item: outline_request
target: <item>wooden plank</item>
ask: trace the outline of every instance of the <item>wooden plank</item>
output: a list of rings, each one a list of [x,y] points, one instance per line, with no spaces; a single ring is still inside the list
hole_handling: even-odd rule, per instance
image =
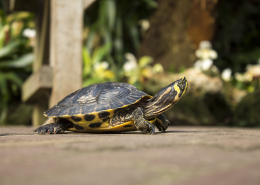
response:
[[[38,71],[41,66],[44,65],[48,65],[49,63],[49,41],[50,33],[49,35],[50,29],[50,11],[50,2],[49,0],[45,0],[41,5],[39,2],[39,7],[37,7],[37,13],[35,16],[35,22],[36,36],[36,40],[35,38],[36,43],[34,48],[35,60],[33,64],[33,71]]]
[[[46,98],[44,98],[40,101],[38,100],[36,104],[33,105],[32,122],[33,126],[36,127],[40,126],[41,125],[45,122],[47,118],[43,116],[43,114],[47,109],[48,111],[48,102]]]
[[[83,19],[83,13],[84,9],[83,5],[83,0],[72,1],[70,0],[51,0],[51,29],[50,52],[50,63],[52,67],[53,79],[53,87],[51,96],[50,101],[50,107],[54,105],[63,98],[67,95],[73,92],[82,87],[82,41]]]
[[[49,65],[49,50],[50,16],[50,0],[38,1],[38,3],[34,11],[36,12],[35,17],[35,18],[36,40],[35,38],[36,43],[34,48],[35,60],[33,64],[33,71],[36,72],[43,66],[41,65]],[[28,102],[33,101],[34,101],[32,118],[32,122],[34,126],[39,126],[45,122],[46,118],[42,115],[44,114],[42,113],[48,109],[48,105],[50,93],[51,91],[52,79],[48,79],[51,80],[48,82],[50,86],[49,88],[45,88],[40,86],[31,96],[28,100]],[[52,76],[51,69],[50,65],[48,68],[44,70],[50,70],[47,72],[43,70],[45,69],[39,71],[42,72],[40,77],[41,79],[45,79]],[[43,84],[39,84],[37,85],[41,85]]]
[[[38,72],[33,73],[24,83],[22,87],[22,101],[30,103],[35,102],[39,99],[43,98],[48,97],[50,91],[52,86],[52,70],[50,66],[42,66],[38,71]]]

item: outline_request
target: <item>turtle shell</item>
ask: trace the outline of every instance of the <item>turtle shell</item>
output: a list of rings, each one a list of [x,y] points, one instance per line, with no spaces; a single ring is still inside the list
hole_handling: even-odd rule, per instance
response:
[[[103,83],[94,84],[78,90],[62,99],[59,103],[48,110],[43,114],[47,117],[60,117],[86,114],[104,111],[107,110],[113,110],[119,108],[125,107],[133,104],[137,102],[143,98],[150,98],[151,96],[139,90],[135,87],[126,83],[109,82]]]

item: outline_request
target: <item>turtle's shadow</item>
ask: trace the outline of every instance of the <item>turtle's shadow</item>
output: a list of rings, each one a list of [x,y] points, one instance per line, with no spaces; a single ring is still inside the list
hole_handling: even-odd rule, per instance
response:
[[[73,132],[66,132],[62,134],[81,134],[85,135],[83,134],[94,135],[105,135],[103,134],[110,135],[147,135],[141,132],[135,131],[130,131],[128,132],[99,132],[101,133],[95,132],[83,132],[79,133]],[[158,135],[170,133],[208,133],[213,131],[188,131],[182,130],[184,131],[168,131],[164,132],[156,131],[154,135]]]

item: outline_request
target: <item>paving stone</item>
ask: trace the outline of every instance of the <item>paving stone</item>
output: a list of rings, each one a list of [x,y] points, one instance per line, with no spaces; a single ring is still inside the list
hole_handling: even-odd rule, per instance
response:
[[[226,128],[202,127],[170,127],[165,134],[157,132],[155,135],[146,135],[139,132],[135,132],[108,134],[98,134],[66,132],[65,134],[57,135],[39,135],[33,132],[33,127],[0,127],[0,184],[3,185],[31,185],[60,184],[64,185],[71,184],[85,184],[92,185],[100,184],[113,185],[117,184],[132,185],[151,185],[171,184],[186,185],[190,184],[197,185],[205,184],[218,185],[242,185],[246,184],[255,185],[260,185],[260,129],[254,129]]]

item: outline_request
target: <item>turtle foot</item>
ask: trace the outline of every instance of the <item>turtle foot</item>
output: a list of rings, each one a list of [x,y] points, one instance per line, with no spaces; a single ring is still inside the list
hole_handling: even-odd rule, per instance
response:
[[[146,134],[153,135],[155,133],[155,129],[153,125],[149,122],[148,123],[149,125],[147,129],[146,130]]]
[[[64,127],[60,124],[55,123],[51,123],[51,124],[44,125],[35,130],[39,134],[43,135],[44,134],[60,134],[65,132],[65,128],[62,128]]]
[[[153,133],[154,135],[155,130],[153,124],[149,123],[151,122],[145,120],[143,110],[144,109],[138,108],[133,112],[133,118],[136,128],[142,132],[148,134],[152,135]]]
[[[164,132],[165,132],[165,131],[168,127],[170,124],[170,123],[166,117],[165,118],[164,114],[162,114],[156,117],[155,125],[158,129],[159,131]]]

